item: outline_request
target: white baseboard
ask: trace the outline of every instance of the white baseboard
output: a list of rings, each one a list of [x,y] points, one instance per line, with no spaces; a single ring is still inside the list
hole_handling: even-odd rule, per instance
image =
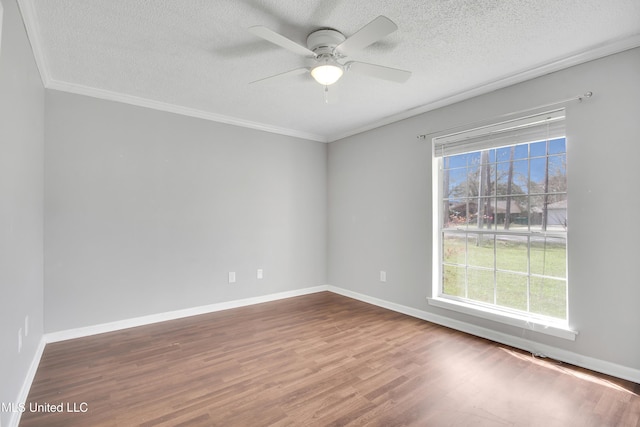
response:
[[[327,285],[312,287],[255,297],[212,304],[173,311],[160,313],[89,326],[53,332],[45,334],[44,338],[46,343],[58,342],[73,339],[145,325],[197,315],[230,309],[299,296],[329,290]]]
[[[312,287],[249,298],[213,304],[168,312],[161,313],[129,319],[50,333],[44,334],[40,340],[19,394],[16,403],[21,404],[26,404],[29,392],[45,349],[46,344],[108,332],[170,320],[246,306],[304,295],[320,292],[329,290],[327,285]],[[16,410],[9,419],[8,427],[18,427],[22,413]]]
[[[366,295],[329,285],[328,291],[335,293],[424,320],[496,342],[536,354],[542,354],[550,358],[577,366],[637,383],[640,383],[640,370],[599,359],[594,358],[551,346],[535,342],[524,338],[506,334],[465,322],[460,321],[421,310]]]
[[[42,337],[39,342],[32,360],[24,380],[17,399],[17,404],[26,404],[29,392],[34,379],[44,351],[46,343],[44,337]],[[18,427],[21,418],[22,412],[18,411],[14,411],[9,420],[9,427]]]

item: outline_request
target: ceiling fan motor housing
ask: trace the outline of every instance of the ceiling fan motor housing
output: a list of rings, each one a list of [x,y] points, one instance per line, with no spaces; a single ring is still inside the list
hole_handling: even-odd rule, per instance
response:
[[[342,43],[347,38],[341,33],[332,29],[323,29],[312,32],[307,38],[307,47],[317,55],[319,56],[325,54],[333,54],[335,47]]]

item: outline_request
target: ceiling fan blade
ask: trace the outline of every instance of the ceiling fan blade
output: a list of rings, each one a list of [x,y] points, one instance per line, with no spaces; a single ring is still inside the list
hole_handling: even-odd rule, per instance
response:
[[[315,57],[315,53],[307,48],[264,26],[254,26],[247,29],[253,34],[299,55]]]
[[[268,80],[274,79],[278,79],[284,77],[298,75],[309,72],[310,71],[306,68],[299,68],[291,70],[285,72],[274,75],[253,81],[248,84],[252,84],[262,82]]]
[[[397,25],[388,18],[381,15],[363,27],[339,45],[334,49],[339,53],[347,56],[385,37],[398,29]]]
[[[412,73],[408,71],[382,66],[373,64],[351,61],[345,64],[348,70],[358,73],[381,79],[402,83],[406,82],[410,77]]]

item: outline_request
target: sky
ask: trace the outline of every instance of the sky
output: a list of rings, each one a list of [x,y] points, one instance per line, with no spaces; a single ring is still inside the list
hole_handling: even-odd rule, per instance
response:
[[[529,172],[530,169],[532,182],[543,184],[545,175],[546,151],[547,140],[538,142],[519,144],[515,146],[514,161],[514,182],[526,192]],[[480,163],[480,151],[449,156],[449,185],[451,189],[466,181],[468,168],[477,169]],[[559,138],[549,141],[549,171],[552,176],[557,170],[566,176],[566,138]],[[489,163],[497,163],[494,169],[501,178],[500,182],[506,184],[509,165],[511,146],[489,150]]]

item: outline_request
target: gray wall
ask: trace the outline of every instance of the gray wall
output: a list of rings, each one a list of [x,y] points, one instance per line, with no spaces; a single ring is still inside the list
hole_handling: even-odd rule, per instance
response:
[[[47,332],[63,330],[204,305],[326,284],[326,144],[266,133],[138,107],[54,91],[46,91],[45,252],[45,315]],[[237,284],[227,284],[229,271],[237,272]],[[256,269],[264,269],[264,279],[256,280]]]
[[[43,205],[44,91],[15,1],[2,0],[4,11],[0,52],[0,324],[0,402],[16,402],[43,333]],[[18,331],[23,328],[23,350],[18,354]],[[6,412],[0,412],[1,425],[7,425],[11,414]],[[28,336],[24,336],[25,318],[28,314],[29,318]]]
[[[329,284],[391,302],[478,325],[486,328],[640,370],[640,340],[637,329],[640,324],[640,290],[636,270],[640,233],[636,225],[640,199],[636,196],[640,175],[638,142],[640,137],[640,49],[635,49],[552,74],[332,143],[329,148],[328,169]],[[430,295],[432,259],[431,155],[430,140],[420,141],[416,136],[541,105],[582,94],[593,90],[594,98],[567,106],[569,205],[569,262],[570,325],[580,332],[575,342],[560,339],[429,306],[425,298]],[[387,284],[378,281],[378,270],[387,270]]]
[[[595,61],[325,145],[141,108],[43,89],[15,1],[1,0],[5,10],[0,56],[0,244],[0,402],[16,401],[45,329],[51,332],[232,300],[294,290],[327,283],[353,291],[640,370],[640,341],[635,330],[640,321],[640,293],[634,268],[640,234],[630,226],[640,207],[634,184],[640,181],[636,146],[640,138],[640,48]],[[496,116],[589,91],[596,93],[592,100],[568,106],[569,166],[569,264],[571,325],[580,332],[575,343],[431,307],[425,302],[431,286],[431,160],[429,143],[416,140],[416,135]],[[27,314],[30,319],[21,354],[17,350],[17,336]],[[237,284],[227,284],[227,272],[237,272]],[[378,270],[388,271],[387,284],[378,282]],[[254,278],[257,268],[264,269],[264,280]],[[2,412],[0,420],[6,425],[10,414]]]

